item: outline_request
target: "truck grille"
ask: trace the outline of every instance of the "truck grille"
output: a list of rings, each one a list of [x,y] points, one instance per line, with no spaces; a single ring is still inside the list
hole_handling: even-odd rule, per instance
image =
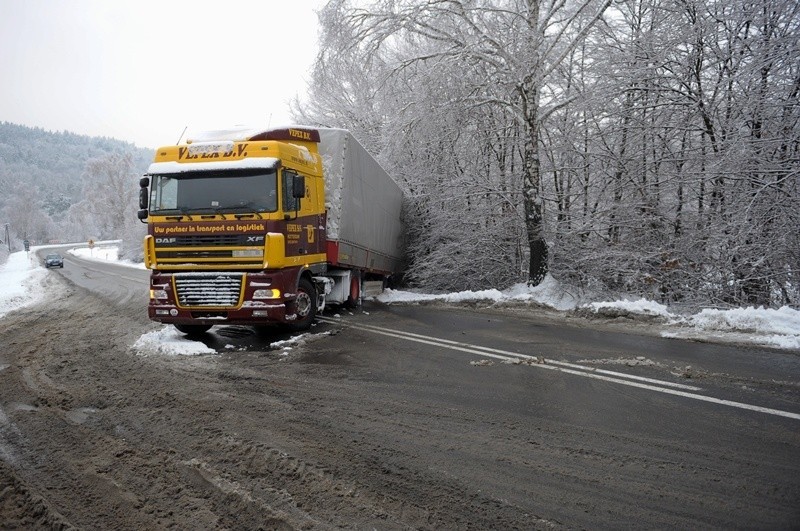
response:
[[[174,276],[175,287],[178,299],[178,304],[182,307],[235,307],[239,305],[243,280],[243,274],[234,273],[230,274],[218,273],[179,273]]]
[[[161,251],[157,252],[157,259],[185,259],[222,258],[228,258],[232,257],[232,250],[203,250],[201,251]]]
[[[244,245],[254,240],[248,240],[248,235],[236,235],[219,234],[217,235],[200,235],[178,236],[166,238],[159,238],[156,243],[160,247],[184,247],[207,246],[235,246]],[[263,236],[260,242],[263,244]]]

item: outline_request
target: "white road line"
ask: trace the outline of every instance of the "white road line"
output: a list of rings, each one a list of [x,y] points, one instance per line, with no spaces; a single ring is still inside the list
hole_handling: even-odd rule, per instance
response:
[[[702,391],[703,389],[699,387],[654,379],[612,371],[604,369],[600,369],[572,363],[553,360],[547,360],[545,362],[564,367],[594,372],[594,373],[605,374],[622,377],[629,379],[670,387],[693,391]]]
[[[700,388],[658,380],[638,377],[610,371],[600,370],[575,364],[545,359],[543,363],[535,363],[531,366],[629,386],[688,398],[792,419],[800,420],[800,414],[738,402],[688,392],[680,389],[701,390]],[[320,321],[349,327],[387,336],[492,358],[510,361],[515,358],[538,361],[537,357],[427,336],[363,324],[355,325],[337,319],[318,317]],[[631,381],[632,379],[650,382]],[[669,387],[679,387],[675,389]]]
[[[388,331],[406,336],[428,340],[441,344],[466,347],[471,352],[477,350],[499,355],[505,358],[511,357],[539,363],[539,357],[477,345],[468,344],[450,340],[407,332],[387,329],[359,323],[358,327],[383,331]],[[548,364],[600,374],[604,374],[614,377],[634,380],[691,391],[702,391],[700,387],[660,380],[634,375],[571,363],[542,358],[543,362]],[[328,322],[335,323],[340,321],[325,318],[320,319]],[[341,323],[353,326],[348,323]]]

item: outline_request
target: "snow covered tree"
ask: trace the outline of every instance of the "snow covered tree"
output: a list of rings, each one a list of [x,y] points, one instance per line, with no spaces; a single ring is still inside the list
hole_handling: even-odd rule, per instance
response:
[[[44,211],[39,191],[36,187],[24,183],[20,183],[11,188],[11,192],[8,197],[3,211],[5,219],[9,220],[10,232],[20,240],[28,240],[37,244],[45,243],[52,237],[53,223],[49,215]]]
[[[350,115],[371,116],[371,126],[358,129],[383,130],[384,147],[395,142],[384,132],[423,131],[422,125],[432,116],[462,113],[468,116],[448,122],[466,121],[485,128],[482,138],[512,134],[499,142],[513,147],[518,189],[506,196],[519,204],[525,229],[528,279],[534,285],[542,281],[548,267],[541,183],[540,146],[542,124],[552,112],[569,102],[561,94],[548,89],[547,80],[585,36],[611,2],[607,0],[576,0],[569,2],[518,0],[375,1],[363,7],[353,7],[344,0],[330,1],[321,14],[324,36],[315,74],[327,79],[315,78],[310,100],[336,113],[342,126],[360,125],[359,120],[347,119],[344,109],[350,104]],[[471,147],[451,154],[459,161],[464,153],[475,153],[476,138],[454,144]],[[365,113],[365,101],[381,100],[381,112]],[[343,79],[332,65],[348,65]],[[332,104],[325,101],[332,93],[339,99]],[[489,143],[477,149],[495,150]],[[357,79],[369,85],[366,92]],[[488,116],[503,121],[487,122]]]
[[[135,218],[135,209],[137,194],[136,180],[138,177],[133,170],[132,158],[130,154],[114,154],[87,161],[84,177],[83,195],[87,210],[93,216],[98,232],[97,237],[106,239],[120,237],[126,221],[131,217]]]
[[[351,129],[398,179],[408,195],[410,278],[430,288],[452,289],[507,285],[523,273],[532,284],[539,281],[550,263],[553,275],[585,287],[651,296],[667,302],[730,304],[796,304],[800,295],[798,274],[800,110],[800,6],[789,0],[647,0],[550,2],[514,0],[380,0],[353,6],[346,0],[331,0],[321,12],[322,45],[304,114],[309,122]]]
[[[543,1],[539,0],[464,0],[408,1],[384,0],[351,11],[350,18],[355,28],[354,38],[363,43],[368,50],[378,50],[385,46],[396,47],[398,40],[416,45],[403,48],[408,54],[399,58],[396,69],[418,63],[433,64],[447,71],[450,65],[474,82],[473,86],[457,100],[462,108],[490,106],[505,112],[519,126],[522,182],[521,198],[524,214],[529,259],[527,280],[534,285],[541,283],[548,269],[548,248],[546,243],[541,185],[540,138],[543,123],[551,113],[569,102],[560,94],[549,90],[547,82],[553,73],[582,41],[610,4],[610,0]]]
[[[142,239],[146,231],[136,216],[138,205],[138,175],[133,168],[132,156],[128,153],[113,153],[88,161],[84,174],[83,199],[71,207],[66,218],[76,240],[97,239],[122,239],[120,256],[131,259],[139,259],[142,255]]]

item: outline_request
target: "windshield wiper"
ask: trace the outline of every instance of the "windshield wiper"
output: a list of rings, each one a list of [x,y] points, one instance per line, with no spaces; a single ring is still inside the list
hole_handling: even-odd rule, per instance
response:
[[[212,218],[218,216],[222,216],[223,219],[227,219],[224,213],[220,212],[221,208],[219,207],[198,207],[193,209],[195,215],[199,215],[203,219],[207,219]]]
[[[166,219],[170,220],[181,221],[183,217],[187,217],[191,222],[193,219],[191,215],[185,208],[181,207],[180,208],[170,209],[165,209],[158,211],[154,212],[154,214],[165,215]],[[176,212],[181,215],[166,215],[167,212]]]
[[[250,218],[257,217],[262,220],[263,218],[257,209],[259,208],[254,202],[249,202],[244,204],[232,206],[224,207],[224,210],[229,211],[246,210],[251,212],[243,214],[238,214],[234,213],[234,218],[239,219]]]

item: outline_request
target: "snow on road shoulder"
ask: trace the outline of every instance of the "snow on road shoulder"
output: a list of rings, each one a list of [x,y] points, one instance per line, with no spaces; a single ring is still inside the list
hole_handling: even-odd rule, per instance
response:
[[[135,263],[128,260],[122,260],[119,258],[118,241],[106,241],[98,242],[93,248],[83,247],[78,247],[68,250],[68,253],[84,259],[99,261],[110,261],[120,265],[141,269],[146,269],[143,263]]]
[[[429,294],[398,290],[386,289],[384,293],[376,297],[378,301],[388,304],[437,301],[453,303],[477,301],[531,303],[538,304],[562,311],[574,309],[578,303],[578,297],[572,294],[551,276],[547,275],[542,283],[533,287],[529,286],[525,283],[516,284],[504,291],[493,289],[477,291],[468,291],[440,294]]]
[[[623,300],[613,301],[595,302],[584,305],[583,308],[591,312],[609,317],[615,317],[629,315],[639,315],[657,317],[661,317],[671,319],[675,317],[665,306],[656,302],[642,298],[635,301]]]
[[[34,253],[19,251],[9,255],[6,263],[0,266],[0,318],[11,311],[35,304],[45,296],[45,291],[39,288],[45,275],[48,271],[40,265]]]
[[[684,316],[671,313],[667,307],[658,303],[644,299],[633,301],[624,300],[609,302],[597,302],[588,304],[582,307],[607,317],[644,315],[643,316],[663,318],[669,329],[661,332],[660,336],[668,338],[745,343],[785,349],[800,349],[800,311],[787,307],[776,309],[761,308],[705,309],[693,315]]]
[[[713,340],[744,342],[785,349],[800,349],[800,311],[787,307],[771,309],[747,307],[725,310],[705,309],[694,315],[684,318],[675,318],[673,322],[676,328],[662,333],[663,337],[682,339]]]
[[[800,311],[787,307],[778,309],[750,308],[740,308],[724,310],[706,309],[696,314],[686,316],[672,313],[667,306],[646,299],[591,302],[582,302],[583,297],[572,294],[557,281],[548,275],[543,283],[533,288],[521,283],[503,291],[496,290],[470,291],[435,295],[406,291],[388,290],[376,299],[386,304],[438,301],[451,303],[475,301],[487,301],[497,305],[505,303],[534,303],[561,311],[576,311],[580,314],[588,313],[608,318],[624,317],[643,321],[655,319],[667,330],[661,332],[661,337],[751,344],[786,349],[800,349]]]

